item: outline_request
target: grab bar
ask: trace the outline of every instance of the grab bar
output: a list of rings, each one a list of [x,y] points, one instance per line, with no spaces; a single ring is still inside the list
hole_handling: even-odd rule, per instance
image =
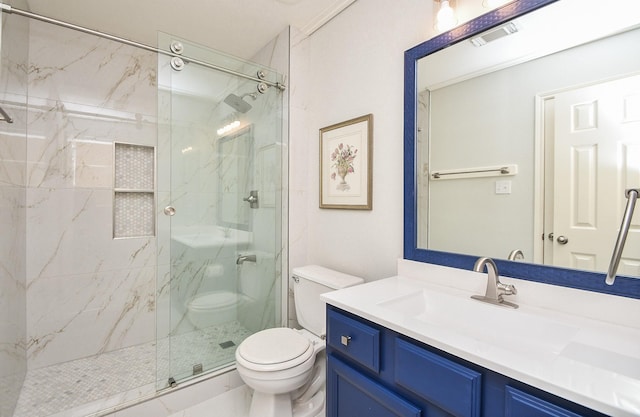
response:
[[[615,280],[616,274],[631,222],[635,206],[636,201],[640,192],[640,189],[627,189],[625,193],[628,200],[625,210],[621,226],[614,249],[605,282],[609,285],[613,285]]]

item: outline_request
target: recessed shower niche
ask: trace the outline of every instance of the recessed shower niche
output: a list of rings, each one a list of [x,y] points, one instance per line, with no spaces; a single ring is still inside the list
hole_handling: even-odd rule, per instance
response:
[[[155,185],[155,148],[151,146],[144,146],[115,142],[114,147],[114,183],[113,232],[114,238],[121,238],[151,236],[155,236],[155,195],[154,191]]]

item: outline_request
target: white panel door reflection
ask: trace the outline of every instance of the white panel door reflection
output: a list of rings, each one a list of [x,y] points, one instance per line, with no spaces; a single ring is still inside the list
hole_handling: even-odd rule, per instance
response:
[[[545,129],[553,134],[553,210],[546,210],[553,215],[553,237],[545,236],[548,241],[544,248],[552,248],[553,253],[548,255],[545,249],[545,264],[550,256],[554,265],[601,272],[607,270],[626,203],[625,188],[640,188],[640,75],[604,82],[559,93],[554,95],[554,120],[546,120],[554,125],[554,129]],[[640,215],[636,213],[633,219],[619,271],[623,275],[640,275]]]

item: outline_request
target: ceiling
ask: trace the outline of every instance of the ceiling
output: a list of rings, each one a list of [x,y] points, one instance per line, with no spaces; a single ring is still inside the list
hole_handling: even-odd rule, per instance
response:
[[[27,6],[31,12],[153,46],[157,45],[157,31],[165,32],[247,60],[289,25],[299,29],[308,36],[357,0],[143,0],[26,0]],[[19,1],[5,1],[19,8]]]

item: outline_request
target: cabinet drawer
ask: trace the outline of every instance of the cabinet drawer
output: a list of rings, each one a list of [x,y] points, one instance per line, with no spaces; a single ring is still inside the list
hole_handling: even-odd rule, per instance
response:
[[[395,360],[395,377],[396,383],[413,392],[454,416],[459,417],[480,417],[481,407],[481,388],[482,376],[479,372],[461,365],[427,350],[401,339],[396,339]]]
[[[542,399],[509,386],[507,386],[505,396],[505,417],[518,417],[522,416],[533,417],[581,417],[581,415],[557,406]]]
[[[415,405],[350,367],[332,355],[328,356],[327,394],[327,417],[358,417],[362,416],[389,417],[422,417],[421,410]]]
[[[334,310],[328,310],[327,323],[328,334],[327,335],[327,344],[336,350],[369,369],[377,373],[379,372],[380,364],[380,331],[369,325],[346,316]]]

